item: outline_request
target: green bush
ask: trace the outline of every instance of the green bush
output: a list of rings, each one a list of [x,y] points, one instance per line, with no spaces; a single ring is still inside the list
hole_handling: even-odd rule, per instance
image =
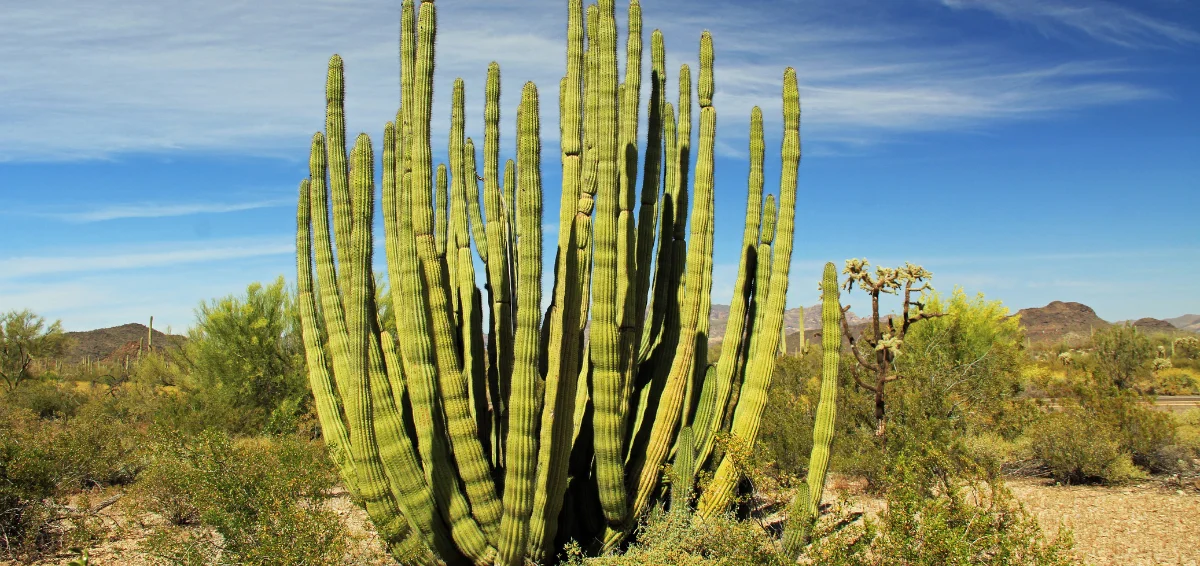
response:
[[[1130,325],[1115,325],[1096,332],[1093,336],[1093,347],[1092,360],[1095,377],[1101,380],[1101,385],[1113,385],[1121,389],[1126,389],[1132,386],[1136,378],[1148,376],[1151,370],[1151,364],[1156,354],[1154,346],[1149,338]]]
[[[1092,415],[1078,407],[1068,407],[1062,411],[1048,414],[1030,430],[1031,446],[1034,456],[1043,462],[1057,481],[1065,483],[1079,483],[1093,481],[1101,481],[1105,483],[1122,483],[1139,476],[1129,454],[1121,449],[1121,444],[1114,431],[1107,426],[1097,426]]]
[[[638,527],[635,543],[619,555],[587,558],[577,543],[567,546],[565,566],[625,566],[644,565],[715,566],[719,565],[738,566],[782,566],[787,563],[780,553],[778,544],[762,526],[751,520],[740,521],[731,515],[720,515],[704,521],[693,522],[693,517],[685,514],[665,512],[660,509],[652,514]]]
[[[271,285],[250,284],[244,296],[230,296],[201,304],[197,310],[197,325],[190,332],[184,358],[190,361],[191,378],[186,384],[191,412],[204,414],[205,426],[216,426],[235,434],[258,434],[273,419],[276,425],[282,422],[282,415],[271,416],[285,406],[299,414],[309,396],[302,342],[299,332],[298,312],[281,276]]]
[[[806,549],[802,559],[807,563],[843,566],[879,566],[895,564],[941,566],[976,565],[1007,565],[1051,566],[1075,564],[1070,533],[1064,533],[1052,539],[1046,538],[1035,519],[1025,511],[1001,482],[971,473],[948,473],[955,469],[963,470],[957,463],[946,462],[936,446],[899,454],[894,460],[896,466],[890,471],[886,499],[887,506],[877,519],[831,532]]]
[[[0,403],[0,550],[10,556],[26,556],[59,549],[68,544],[81,544],[96,535],[88,521],[60,521],[61,507],[69,497],[86,489],[130,482],[141,466],[136,449],[139,437],[137,430],[86,405],[74,418],[49,420],[40,418],[30,410]]]
[[[25,408],[32,411],[40,417],[44,419],[62,418],[75,416],[76,412],[87,400],[86,395],[64,387],[53,381],[30,381],[23,383],[7,394],[5,401],[12,406]]]
[[[191,438],[176,432],[160,432],[152,445],[148,466],[135,488],[136,496],[141,509],[162,515],[172,523],[156,531],[146,544],[150,552],[178,564],[236,563],[252,565],[323,564],[340,563],[348,535],[335,514],[322,506],[337,476],[322,446],[294,437],[264,438],[235,440],[222,431],[209,430]],[[180,528],[191,523],[193,528]]]

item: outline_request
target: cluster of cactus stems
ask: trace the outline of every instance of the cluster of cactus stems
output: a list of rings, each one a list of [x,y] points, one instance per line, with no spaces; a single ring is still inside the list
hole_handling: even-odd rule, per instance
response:
[[[597,552],[618,549],[652,505],[666,504],[702,519],[728,509],[739,479],[736,465],[713,450],[717,434],[724,430],[753,445],[780,345],[793,239],[800,144],[798,91],[794,69],[784,72],[782,170],[778,196],[763,197],[763,116],[757,107],[751,115],[751,163],[740,265],[720,359],[707,364],[713,249],[715,111],[712,37],[702,34],[698,77],[699,143],[692,171],[692,78],[688,65],[679,70],[678,105],[667,102],[664,40],[658,30],[651,33],[647,147],[638,152],[643,36],[638,0],[630,1],[624,79],[619,82],[615,1],[568,0],[567,72],[559,88],[562,183],[552,288],[542,311],[543,196],[538,88],[525,84],[516,116],[516,158],[500,167],[500,69],[494,62],[487,75],[481,172],[473,140],[465,138],[464,83],[454,82],[448,166],[434,166],[430,135],[436,19],[435,3],[404,1],[401,20],[401,108],[384,130],[381,203],[389,290],[396,314],[394,328],[381,327],[373,278],[375,167],[371,139],[361,133],[347,154],[342,60],[334,55],[329,64],[325,131],[312,139],[309,177],[300,187],[297,240],[299,300],[309,375],[324,436],[350,490],[361,501],[394,555],[419,563],[519,564],[554,561],[561,544],[572,539]],[[669,461],[687,474],[666,499],[661,475]],[[704,468],[714,477],[694,499],[692,480]]]

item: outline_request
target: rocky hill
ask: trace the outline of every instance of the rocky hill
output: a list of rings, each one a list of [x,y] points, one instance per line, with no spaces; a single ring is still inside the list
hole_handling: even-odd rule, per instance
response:
[[[1092,308],[1076,302],[1053,301],[1044,307],[1021,309],[1017,314],[1029,340],[1036,342],[1051,342],[1063,339],[1070,335],[1087,336],[1094,330],[1108,327],[1109,323],[1099,318]]]
[[[1173,332],[1178,329],[1167,321],[1146,317],[1133,322],[1132,325],[1143,332]]]
[[[1194,314],[1189,314],[1178,317],[1164,320],[1180,330],[1187,330],[1195,332],[1200,332],[1200,315]]]
[[[88,331],[64,333],[72,340],[72,346],[62,361],[76,363],[87,359],[98,360],[111,358],[115,353],[137,348],[138,344],[145,341],[149,328],[145,325],[133,322],[125,325]],[[178,343],[186,338],[180,336],[167,334],[154,330],[154,347],[158,348]]]

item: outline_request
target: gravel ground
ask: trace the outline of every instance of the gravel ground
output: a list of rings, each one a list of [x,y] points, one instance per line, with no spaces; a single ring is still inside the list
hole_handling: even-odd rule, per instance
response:
[[[1150,565],[1177,565],[1200,566],[1200,480],[1187,483],[1157,481],[1123,487],[1077,486],[1055,486],[1042,479],[1011,479],[1007,484],[1017,497],[1052,536],[1062,525],[1072,530],[1077,551],[1088,564],[1133,566]],[[131,518],[124,513],[125,505],[117,505],[106,512],[114,528],[109,540],[91,549],[91,565],[149,566],[155,562],[137,550],[140,542],[160,519],[150,516]],[[345,560],[346,565],[382,565],[391,564],[364,512],[351,502],[342,490],[327,503],[347,525],[353,539]],[[869,513],[879,511],[883,502],[858,495],[858,506]],[[858,483],[832,478],[831,487],[857,492]],[[70,557],[39,561],[38,565],[65,565]],[[14,563],[0,561],[0,566],[8,566]]]

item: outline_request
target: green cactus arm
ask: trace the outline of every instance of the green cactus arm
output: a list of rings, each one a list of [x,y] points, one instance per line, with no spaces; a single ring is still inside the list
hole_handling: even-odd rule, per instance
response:
[[[495,551],[471,513],[470,507],[457,482],[440,481],[435,478],[456,477],[458,472],[449,451],[440,404],[437,395],[438,381],[425,279],[422,275],[414,236],[411,191],[400,190],[397,195],[395,207],[397,211],[395,229],[399,276],[394,288],[398,287],[403,295],[398,299],[397,322],[408,394],[426,479],[433,488],[435,501],[442,518],[450,527],[453,540],[477,564],[491,564],[494,559]]]
[[[672,467],[674,474],[670,490],[670,508],[672,512],[686,514],[690,512],[690,498],[696,470],[695,465],[695,454],[691,447],[694,443],[692,426],[684,426],[680,431],[678,437],[679,450],[677,450]]]
[[[674,300],[674,288],[669,286],[668,281],[672,272],[672,254],[676,246],[673,239],[676,208],[674,202],[675,172],[678,166],[674,106],[670,103],[664,103],[663,122],[664,169],[660,203],[658,207],[658,224],[657,251],[653,284],[651,288],[650,323],[643,325],[639,362],[646,362],[661,339],[668,302]],[[673,292],[668,294],[668,287]]]
[[[476,422],[479,438],[486,453],[490,451],[491,417],[487,405],[487,372],[485,362],[485,349],[483,341],[481,293],[475,282],[474,262],[470,246],[470,237],[466,231],[471,204],[470,187],[477,184],[475,149],[473,141],[468,137],[463,147],[463,185],[458,196],[461,203],[459,222],[458,261],[460,265],[458,271],[461,275],[459,292],[463,310],[463,323],[461,327],[464,379],[468,386],[469,407]]]
[[[783,95],[784,133],[782,152],[781,188],[775,241],[772,252],[772,271],[764,327],[756,330],[761,337],[750,359],[738,404],[733,416],[731,432],[752,446],[756,438],[761,414],[766,402],[766,394],[775,365],[779,331],[782,326],[794,234],[795,201],[800,151],[799,125],[800,113],[799,97],[794,68],[785,71]],[[698,516],[707,517],[720,512],[727,506],[738,477],[732,461],[727,456],[720,464],[712,482],[702,496],[698,508]]]
[[[722,422],[738,369],[738,360],[745,354],[747,317],[754,281],[751,276],[757,268],[756,263],[759,225],[761,220],[760,210],[764,181],[763,170],[765,154],[761,109],[755,106],[751,113],[750,154],[750,168],[742,245],[742,254],[734,286],[734,293],[712,388],[713,400],[709,403],[701,404],[696,418],[697,428],[695,436],[698,465],[703,467],[712,450],[716,432],[722,429]]]
[[[439,164],[436,170],[435,199],[435,223],[436,245],[437,254],[442,257],[446,257],[448,244],[448,219],[449,215],[448,200],[448,186],[447,169],[445,164]]]
[[[709,364],[705,369],[704,375],[696,405],[696,415],[691,424],[693,431],[693,451],[702,444],[702,438],[706,435],[713,433],[708,429],[714,425],[711,417],[715,412],[717,382],[716,378],[717,370],[717,364]],[[697,470],[703,466],[699,459],[698,451],[695,456]]]
[[[390,546],[400,544],[410,533],[410,529],[388,487],[378,456],[378,448],[370,420],[371,408],[365,361],[365,346],[353,332],[358,327],[355,315],[360,306],[359,295],[364,295],[367,290],[355,290],[355,285],[347,286],[354,296],[343,297],[339,292],[339,280],[336,276],[332,249],[336,235],[331,235],[327,216],[329,212],[325,180],[327,158],[321,137],[314,140],[310,164],[310,176],[313,180],[311,205],[317,256],[319,290],[322,296],[322,310],[330,337],[334,376],[340,390],[351,440],[351,455],[354,462],[356,487],[368,513]],[[352,229],[351,206],[343,206],[340,211],[334,206],[334,234],[339,226],[347,239],[335,242],[348,262],[340,267],[345,277],[354,278],[355,274],[368,280],[372,278],[369,269],[364,277],[361,268],[363,243],[353,239],[364,235],[362,229],[355,233]],[[331,200],[349,202],[368,188],[336,185],[338,193]],[[364,156],[363,143],[356,143],[358,157],[366,169],[370,167]],[[364,175],[359,174],[354,184],[361,185]],[[355,353],[363,353],[363,358],[356,357]]]
[[[634,494],[633,515],[638,517],[648,508],[656,487],[659,469],[674,444],[676,428],[689,403],[685,396],[697,370],[696,353],[700,343],[706,343],[707,337],[698,333],[705,327],[711,299],[708,291],[711,287],[711,252],[713,237],[713,156],[715,143],[716,111],[710,104],[701,108],[701,142],[695,182],[695,204],[689,224],[691,235],[687,245],[686,275],[678,284],[682,307],[678,350],[671,362],[670,372],[658,404],[645,451],[631,458],[631,490]],[[701,65],[712,65],[710,36],[705,32],[701,42]],[[681,166],[676,178],[682,181],[686,176],[682,166],[688,134],[677,139],[681,146]],[[690,87],[690,73],[685,70],[681,72],[681,87]],[[680,132],[690,132],[690,125],[683,125],[685,113],[681,113]],[[690,97],[681,93],[681,103],[690,107]],[[677,240],[681,239],[682,227],[676,224]],[[680,185],[679,195],[686,194],[686,186]],[[712,71],[701,69],[701,76]],[[708,97],[701,99],[711,102],[711,92]]]
[[[837,411],[838,373],[842,343],[840,322],[842,314],[840,303],[837,266],[831,262],[826,264],[821,285],[822,297],[822,379],[808,472],[805,486],[810,489],[798,491],[791,508],[796,517],[788,522],[784,535],[785,548],[789,555],[796,555],[807,540],[812,521],[816,519],[827,475]]]
[[[537,457],[537,420],[541,410],[541,400],[538,395],[539,367],[539,334],[541,303],[542,191],[540,171],[540,132],[537,87],[531,82],[525,85],[522,95],[518,139],[519,213],[517,220],[520,245],[518,251],[522,255],[517,280],[517,327],[510,401],[507,446],[508,453],[503,503],[504,511],[500,532],[500,562],[511,565],[523,565],[528,542],[530,514],[532,510],[535,475],[534,468]]]
[[[567,486],[567,475],[577,407],[579,379],[580,301],[579,252],[575,230],[580,178],[579,141],[582,51],[583,47],[582,1],[574,0],[568,4],[568,74],[560,82],[560,126],[563,175],[558,246],[553,303],[545,322],[549,332],[546,350],[541,353],[545,371],[544,405],[541,415],[538,458],[528,548],[528,558],[537,562],[544,561],[557,533],[558,520]]]
[[[596,169],[596,206],[594,226],[594,298],[590,353],[594,369],[593,385],[596,473],[604,516],[611,525],[624,524],[627,514],[623,460],[622,369],[618,287],[618,209],[620,202],[620,172],[618,168],[618,122],[616,31],[613,0],[601,0],[595,18],[589,18],[589,26],[596,20],[589,44],[589,99],[585,114],[588,133],[595,137]]]
[[[404,430],[403,399],[404,386],[403,371],[392,335],[383,330],[378,337],[382,350],[384,367],[371,372],[371,379],[374,413],[373,418],[380,443],[380,456],[391,488],[405,515],[417,529],[428,549],[435,549],[437,555],[447,562],[455,561],[460,554],[449,532],[436,509],[432,491],[428,484],[412,442]],[[486,541],[480,532],[476,541]]]
[[[787,556],[798,556],[806,544],[809,537],[814,518],[809,512],[808,503],[811,491],[806,481],[801,481],[793,497],[793,501],[789,506],[783,534],[783,543],[784,551]]]
[[[453,454],[471,503],[471,508],[490,541],[496,531],[499,515],[499,502],[491,476],[491,469],[478,436],[477,425],[471,414],[466,383],[462,379],[462,368],[457,347],[450,300],[451,296],[445,261],[437,257],[432,235],[431,200],[432,151],[430,145],[430,130],[436,9],[433,2],[423,2],[420,7],[414,95],[412,152],[413,180],[411,191],[411,206],[414,238],[426,288],[436,373]]]
[[[510,259],[510,248],[499,167],[500,121],[500,99],[501,89],[499,65],[493,62],[489,66],[485,92],[484,194],[488,248],[487,283],[490,304],[488,358],[488,387],[491,400],[491,447],[492,463],[495,468],[502,467],[501,455],[503,442],[502,434],[505,397],[501,395],[501,376],[511,376],[513,339]]]
[[[297,216],[297,264],[298,272],[297,285],[298,303],[301,316],[301,330],[305,348],[306,364],[309,382],[313,393],[325,443],[351,493],[357,493],[349,434],[342,418],[342,405],[337,395],[326,352],[324,327],[318,319],[313,287],[312,236],[310,201],[311,185],[309,179],[301,183]]]
[[[777,211],[774,195],[767,195],[763,216],[761,236],[761,243],[769,245],[773,244],[776,229]]]
[[[651,90],[648,106],[647,138],[636,244],[636,261],[637,277],[634,308],[635,326],[641,341],[645,342],[643,327],[645,326],[646,311],[651,280],[651,269],[658,218],[659,193],[662,170],[663,128],[663,113],[666,105],[665,94],[665,48],[661,31],[653,30],[651,44],[651,59],[652,63]],[[643,346],[639,343],[639,361]]]
[[[329,61],[326,85],[326,117],[325,121],[326,151],[326,163],[329,185],[331,190],[332,212],[335,217],[350,218],[349,174],[346,150],[346,131],[344,105],[345,90],[344,71],[344,63],[340,55],[333,55]],[[334,237],[339,241],[349,241],[351,226],[350,222],[339,224],[334,222]],[[353,282],[349,276],[344,275],[339,278],[340,292],[346,296]],[[336,250],[337,266],[347,265],[346,251],[339,246]]]

